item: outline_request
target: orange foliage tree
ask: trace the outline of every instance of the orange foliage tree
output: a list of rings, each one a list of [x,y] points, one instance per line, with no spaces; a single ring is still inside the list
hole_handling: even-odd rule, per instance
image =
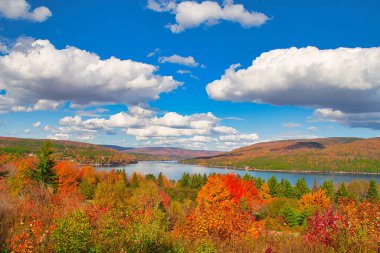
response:
[[[79,170],[75,164],[71,162],[67,161],[62,161],[55,165],[54,169],[56,170],[58,177],[58,193],[65,194],[76,192],[78,189],[79,175]]]
[[[331,200],[326,194],[324,190],[320,189],[319,190],[307,193],[302,196],[299,202],[301,208],[307,208],[311,207],[323,209],[327,209],[330,205],[331,204]]]
[[[205,236],[217,238],[224,240],[235,239],[241,238],[248,235],[252,231],[257,231],[253,213],[261,201],[259,194],[252,181],[245,181],[232,174],[226,175],[218,175],[210,176],[206,184],[198,194],[197,201],[198,205],[194,211],[188,218],[186,233],[191,236],[200,238]],[[255,236],[258,233],[254,232]]]

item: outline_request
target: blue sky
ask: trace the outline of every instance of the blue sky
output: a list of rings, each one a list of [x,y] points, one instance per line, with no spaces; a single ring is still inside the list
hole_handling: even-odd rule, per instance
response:
[[[380,2],[375,0],[327,1],[278,1],[273,0],[197,1],[121,0],[65,1],[0,0],[0,91],[0,135],[33,138],[52,138],[131,146],[173,146],[200,149],[228,150],[256,142],[280,139],[340,136],[373,137],[379,136],[380,122],[380,55],[379,51],[380,31]],[[24,7],[18,10],[12,9],[12,3],[18,2]],[[241,64],[238,68],[225,72],[234,64]]]

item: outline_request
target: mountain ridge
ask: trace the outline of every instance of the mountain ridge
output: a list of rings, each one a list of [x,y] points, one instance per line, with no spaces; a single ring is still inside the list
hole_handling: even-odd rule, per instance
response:
[[[333,171],[338,172],[369,172],[380,173],[380,137],[366,139],[347,137],[331,137],[329,138],[303,139],[274,141],[257,143],[249,146],[239,148],[216,156],[208,157],[202,157],[184,160],[183,162],[193,164],[208,166],[235,168],[243,168],[253,170],[284,171],[302,171],[329,172]]]

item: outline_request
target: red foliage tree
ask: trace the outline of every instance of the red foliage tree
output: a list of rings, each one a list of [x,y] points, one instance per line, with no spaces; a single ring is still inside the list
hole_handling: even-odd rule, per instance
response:
[[[232,174],[220,175],[210,176],[206,184],[198,194],[197,201],[198,205],[194,212],[188,216],[187,229],[188,235],[195,237],[202,237],[206,236],[218,238],[223,240],[236,239],[241,238],[249,234],[252,229],[257,230],[255,225],[253,212],[261,202],[259,194],[252,181],[245,181]]]

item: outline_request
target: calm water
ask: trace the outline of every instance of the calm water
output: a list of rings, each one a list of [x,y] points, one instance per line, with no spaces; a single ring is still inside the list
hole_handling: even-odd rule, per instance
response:
[[[211,168],[195,165],[182,164],[175,161],[141,161],[140,163],[111,168],[114,169],[124,169],[128,175],[132,175],[133,172],[137,172],[141,174],[152,174],[157,175],[161,172],[170,179],[179,180],[184,172],[192,174],[198,173],[204,175],[202,174],[222,173],[220,174],[234,173],[243,176],[247,173],[255,177],[260,177],[266,180],[274,175],[279,181],[282,178],[288,179],[293,185],[299,177],[304,177],[308,185],[311,187],[316,179],[319,185],[326,180],[333,180],[335,183],[340,182],[349,182],[355,180],[367,180],[374,179],[380,184],[380,175],[344,175],[318,174],[290,173],[268,172],[259,172],[236,170],[229,170],[217,168]],[[101,168],[106,170],[110,170],[110,168]]]

